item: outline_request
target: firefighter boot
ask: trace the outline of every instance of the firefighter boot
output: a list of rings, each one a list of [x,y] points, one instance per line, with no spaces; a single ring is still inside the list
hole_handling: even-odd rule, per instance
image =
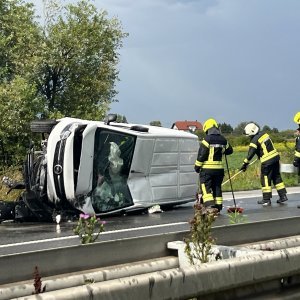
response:
[[[261,199],[263,200],[258,200],[258,202],[257,203],[262,205],[263,206],[270,206],[271,204],[271,200],[269,199]]]
[[[277,203],[281,204],[289,199],[287,198],[286,194],[282,194],[284,195],[280,195],[280,197],[277,201]]]

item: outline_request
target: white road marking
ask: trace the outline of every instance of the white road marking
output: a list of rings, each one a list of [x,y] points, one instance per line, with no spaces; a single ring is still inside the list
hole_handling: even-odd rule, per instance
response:
[[[157,225],[139,227],[110,231],[105,231],[100,234],[101,235],[105,235],[115,233],[125,232],[136,231],[147,229],[160,228],[174,226],[182,225],[186,225],[189,223],[187,222],[179,222],[177,223],[173,223]],[[31,241],[16,243],[4,245],[0,245],[0,248],[12,247],[17,246],[21,246],[39,243],[43,243],[57,241],[69,239],[78,239],[78,236],[74,235],[75,236],[68,236],[56,238]]]

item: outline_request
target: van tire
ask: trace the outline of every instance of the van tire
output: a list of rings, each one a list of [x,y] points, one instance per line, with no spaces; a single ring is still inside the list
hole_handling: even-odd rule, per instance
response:
[[[35,120],[30,123],[30,126],[31,132],[38,133],[50,133],[55,125],[58,123],[56,120],[49,119],[47,120]]]
[[[136,131],[143,132],[147,132],[150,130],[146,127],[141,126],[137,125],[135,125],[130,128],[130,129]]]

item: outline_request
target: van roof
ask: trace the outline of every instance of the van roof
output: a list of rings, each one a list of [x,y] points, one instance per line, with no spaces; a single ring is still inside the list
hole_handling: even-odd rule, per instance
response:
[[[198,139],[198,137],[194,134],[169,128],[156,126],[147,125],[130,123],[121,123],[111,122],[109,125],[104,123],[103,121],[98,121],[88,120],[73,118],[66,117],[58,120],[58,121],[67,120],[71,122],[76,122],[84,124],[89,124],[94,123],[100,128],[104,128],[137,136],[158,137],[166,137],[183,138]]]

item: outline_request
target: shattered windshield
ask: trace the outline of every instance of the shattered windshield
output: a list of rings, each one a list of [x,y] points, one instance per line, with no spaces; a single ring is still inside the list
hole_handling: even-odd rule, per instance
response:
[[[130,169],[135,143],[135,137],[117,132],[97,128],[95,135],[94,154],[93,179],[93,191],[91,197],[93,207],[96,213],[101,213],[123,208],[133,204],[132,198],[127,185],[127,181]]]

